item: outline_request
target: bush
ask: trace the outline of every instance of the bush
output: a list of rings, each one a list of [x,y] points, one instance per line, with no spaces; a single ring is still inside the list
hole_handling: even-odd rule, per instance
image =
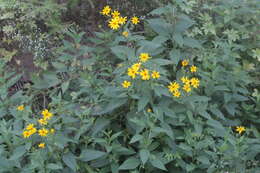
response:
[[[53,58],[49,60],[46,67],[32,77],[31,84],[26,84],[23,90],[8,95],[9,90],[21,76],[13,73],[4,60],[1,60],[1,102],[0,113],[1,120],[0,153],[0,172],[100,172],[182,172],[212,172],[248,173],[260,171],[259,115],[260,111],[259,79],[257,65],[259,65],[259,35],[257,35],[259,26],[260,8],[257,1],[221,1],[172,1],[167,4],[157,2],[160,6],[141,17],[137,14],[120,15],[108,6],[102,12],[105,31],[95,33],[95,37],[86,37],[85,32],[67,31],[61,44],[53,50]]]

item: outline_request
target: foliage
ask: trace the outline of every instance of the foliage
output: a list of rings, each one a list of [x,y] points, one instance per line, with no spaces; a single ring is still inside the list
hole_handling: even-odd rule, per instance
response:
[[[259,117],[260,111],[259,59],[259,27],[260,7],[256,0],[248,1],[241,0],[235,1],[192,1],[173,0],[167,3],[160,1],[152,1],[160,6],[144,15],[124,13],[124,10],[112,8],[109,12],[103,12],[103,22],[106,28],[102,31],[96,32],[94,37],[86,37],[85,32],[69,29],[63,36],[63,40],[52,49],[52,58],[47,61],[46,66],[38,73],[33,75],[31,80],[32,84],[28,84],[21,90],[11,95],[8,90],[21,78],[6,65],[11,54],[6,52],[6,58],[0,60],[0,98],[1,102],[0,109],[0,172],[87,172],[91,173],[146,172],[190,172],[194,173],[207,172],[251,173],[260,171],[260,127]],[[127,23],[120,23],[120,15],[128,17]],[[115,9],[122,13],[118,16],[110,15]],[[72,6],[80,1],[68,1],[67,6]],[[55,13],[58,8],[53,4],[49,6]],[[119,27],[111,27],[111,21],[113,21]],[[131,20],[134,15],[140,22]],[[28,17],[28,21],[34,20]]]

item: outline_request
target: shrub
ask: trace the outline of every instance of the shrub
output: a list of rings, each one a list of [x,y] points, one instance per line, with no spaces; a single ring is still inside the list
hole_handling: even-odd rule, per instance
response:
[[[258,117],[260,110],[259,85],[256,81],[258,69],[252,67],[259,65],[258,56],[258,27],[259,7],[256,1],[216,1],[171,1],[166,5],[162,5],[143,17],[136,15],[123,15],[121,11],[108,6],[101,10],[106,28],[104,32],[96,32],[94,38],[85,37],[84,32],[68,31],[62,45],[53,52],[55,56],[49,63],[47,69],[32,77],[32,85],[28,85],[24,90],[8,96],[8,90],[21,76],[13,76],[12,69],[6,70],[6,61],[1,60],[1,103],[0,172],[114,172],[213,172],[259,172],[259,152],[260,150]]]

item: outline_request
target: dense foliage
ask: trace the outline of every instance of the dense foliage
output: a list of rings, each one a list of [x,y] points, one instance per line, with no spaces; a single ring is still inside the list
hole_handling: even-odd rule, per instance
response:
[[[258,0],[178,0],[164,1],[160,0],[126,1],[121,4],[117,1],[102,2],[74,0],[57,1],[51,0],[35,1],[0,0],[1,43],[0,76],[0,172],[11,172],[70,173],[75,172],[86,173],[111,173],[127,172],[134,173],[145,172],[149,173],[170,172],[183,173],[187,172],[198,173],[260,173],[260,67],[260,4]],[[33,53],[33,63],[37,68],[27,81],[20,82],[27,71],[18,65],[24,60],[16,58],[27,52]],[[89,34],[89,23],[92,19],[94,31]],[[12,91],[18,84],[22,85],[16,91]]]

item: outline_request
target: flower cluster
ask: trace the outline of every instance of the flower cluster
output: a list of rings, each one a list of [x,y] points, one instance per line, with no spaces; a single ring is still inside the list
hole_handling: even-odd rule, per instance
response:
[[[156,79],[160,78],[160,73],[157,71],[151,71],[143,66],[143,63],[147,62],[151,57],[150,56],[148,53],[141,53],[139,56],[139,61],[137,62],[127,69],[127,74],[130,78],[134,79],[138,77],[138,75],[139,75],[141,79],[146,81],[152,79],[150,78]],[[125,88],[129,88],[127,87],[131,86],[131,82],[128,81],[124,81],[122,84],[122,86]]]
[[[168,86],[168,89],[169,91],[174,97],[179,98],[181,96],[181,92],[180,89],[182,89],[184,93],[188,93],[192,91],[192,88],[198,88],[200,83],[200,80],[198,78],[194,77],[190,78],[186,76],[182,76],[180,80],[181,82],[178,83],[177,81],[171,82],[170,83]],[[183,60],[181,63],[182,67],[184,68],[188,66],[189,65],[189,61],[187,60]],[[193,65],[192,65],[189,70],[192,74],[193,73],[197,72],[197,67]],[[181,85],[182,83],[182,87]]]
[[[34,126],[34,124],[31,124],[27,125],[25,129],[27,129],[23,131],[23,137],[25,138],[29,138],[29,137],[37,132],[37,130]]]
[[[127,17],[125,16],[121,16],[120,12],[116,10],[112,10],[110,6],[105,6],[101,11],[101,13],[102,15],[110,17],[109,21],[108,22],[108,26],[113,30],[118,30],[122,25],[126,24],[127,20]],[[140,22],[138,17],[135,16],[131,18],[131,23],[135,25],[136,25]],[[126,31],[125,30],[122,34],[126,37],[128,36],[128,32]]]
[[[41,113],[43,117],[42,118],[38,120],[38,123],[41,125],[47,125],[49,119],[50,120],[52,118],[53,114],[46,109],[41,112]]]
[[[38,133],[39,136],[44,137],[46,137],[50,132],[51,134],[55,133],[55,129],[40,128],[37,130],[35,126],[35,124],[28,124],[22,134],[23,136],[23,138],[28,138],[32,135],[36,133]],[[38,120],[38,122],[41,126],[49,124],[48,123],[48,119],[49,121],[52,117],[53,115],[54,114],[50,112],[46,109],[45,109],[40,113],[42,114],[42,118]],[[45,147],[45,143],[41,143],[37,146],[40,148],[44,148]]]

